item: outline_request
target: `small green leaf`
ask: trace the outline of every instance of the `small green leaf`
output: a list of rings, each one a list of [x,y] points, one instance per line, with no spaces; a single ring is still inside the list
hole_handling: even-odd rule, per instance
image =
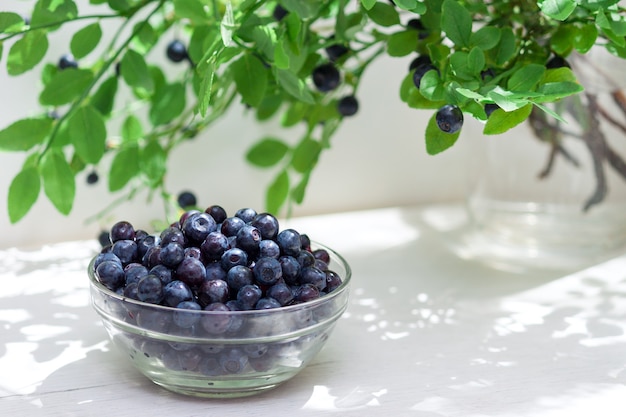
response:
[[[76,59],[80,59],[86,56],[96,48],[102,37],[102,31],[99,23],[95,22],[83,28],[74,34],[70,43],[70,50]]]
[[[24,36],[16,41],[9,50],[7,61],[7,70],[8,74],[14,76],[22,74],[32,69],[42,60],[46,53],[49,45],[47,35],[44,30],[34,30],[24,34]]]
[[[430,70],[425,73],[421,80],[420,85],[419,91],[423,97],[429,100],[434,101],[439,101],[445,99],[445,89],[443,84],[436,70]]]
[[[66,68],[68,69],[57,72],[46,86],[39,96],[39,100],[42,105],[46,105],[57,106],[69,103],[80,96],[91,83],[94,77],[90,70],[83,69]]]
[[[270,167],[275,165],[282,160],[290,148],[283,142],[276,138],[270,137],[265,137],[250,148],[246,154],[246,159],[249,163],[258,167]]]
[[[303,202],[310,177],[310,173],[306,173],[308,174],[303,175],[299,183],[292,189],[291,193],[291,197],[296,204],[300,204]]]
[[[59,24],[67,20],[72,20],[78,16],[78,10],[73,0],[38,0],[34,8],[31,18],[31,26],[36,27],[41,26],[45,26],[53,24]]]
[[[159,38],[159,34],[152,26],[150,22],[140,21],[134,25],[133,31],[137,34],[133,38],[130,45],[133,50],[138,53],[143,55],[148,53],[154,46],[158,42]]]
[[[251,54],[245,54],[240,58],[231,64],[237,90],[241,95],[243,102],[251,106],[255,107],[259,105],[265,94],[268,81],[268,70],[258,58]]]
[[[536,100],[539,102],[555,101],[578,93],[583,91],[583,87],[579,83],[566,81],[564,82],[557,82],[542,84],[539,87],[537,91],[542,95],[541,100]]]
[[[319,11],[321,7],[326,5],[318,0],[281,0],[281,4],[289,11],[298,15],[302,19],[306,19],[314,17]]]
[[[143,137],[144,134],[143,129],[141,122],[137,117],[133,115],[129,115],[124,121],[121,128],[121,133],[122,141],[127,144],[134,143]]]
[[[523,66],[514,73],[509,80],[507,86],[508,90],[515,92],[516,91],[525,92],[533,90],[537,84],[542,78],[546,70],[544,65],[538,64],[528,64]]]
[[[415,30],[404,30],[406,31],[397,32],[390,35],[387,41],[387,51],[389,56],[394,57],[402,57],[410,54],[417,49],[418,37],[415,33]]]
[[[285,49],[284,41],[282,41],[277,43],[274,52],[274,64],[277,68],[284,69],[289,69],[290,65],[290,60],[288,55]]]
[[[516,39],[517,39],[511,27],[501,27],[501,33],[500,40],[497,46],[490,50],[490,54],[494,57],[495,62],[497,66],[503,66],[516,55],[517,50]]]
[[[304,101],[305,103],[314,104],[315,100],[308,88],[305,82],[292,72],[288,70],[275,69],[276,80],[284,90],[295,98]]]
[[[495,135],[503,133],[525,121],[531,113],[533,105],[532,104],[528,104],[514,111],[506,112],[501,109],[495,110],[489,117],[482,132],[487,135]]]
[[[366,10],[371,10],[377,2],[377,0],[360,0],[361,3]]]
[[[436,120],[436,113],[431,116],[431,117],[426,128],[425,136],[426,146],[426,150],[429,155],[435,155],[451,147],[457,140],[460,135],[460,130],[452,134],[444,132],[438,127]]]
[[[128,49],[120,63],[121,74],[126,84],[131,87],[136,88],[146,93],[152,93],[154,86],[147,64],[142,55],[132,49]]]
[[[479,76],[486,64],[485,55],[482,49],[478,47],[473,47],[470,51],[467,58],[468,62],[468,71],[475,76]]]
[[[578,31],[575,38],[575,43],[574,47],[579,53],[584,54],[588,52],[595,44],[596,40],[598,36],[598,31],[596,27],[593,23],[589,23],[581,26]]]
[[[111,76],[100,84],[100,85],[90,100],[91,105],[101,113],[105,118],[111,115],[113,108],[118,87],[118,80],[116,76]]]
[[[501,32],[499,28],[491,26],[485,26],[472,33],[470,37],[470,45],[473,47],[477,47],[483,50],[488,50],[494,47],[498,44],[500,40]]]
[[[419,7],[421,3],[417,0],[395,0],[394,3],[400,9],[413,11],[414,9]]]
[[[562,56],[566,56],[573,50],[574,46],[574,42],[577,36],[578,30],[574,25],[561,25],[551,37],[550,40],[550,45],[555,54]]]
[[[141,172],[143,172],[149,180],[152,187],[154,187],[161,182],[166,171],[167,155],[165,151],[157,141],[153,140],[148,143],[141,151],[139,164]]]
[[[304,138],[295,148],[292,156],[291,165],[298,173],[305,173],[311,171],[316,164],[321,150],[320,143],[310,138]]]
[[[50,118],[29,118],[16,121],[4,129],[0,131],[0,150],[7,151],[26,151],[39,144],[43,143],[44,139],[49,135],[54,121]]]
[[[87,163],[97,164],[104,154],[106,139],[106,126],[101,114],[91,106],[87,105],[79,108],[74,112],[68,122],[68,132],[77,154]]]
[[[266,208],[269,213],[278,213],[281,207],[285,202],[289,194],[289,188],[290,186],[288,174],[286,170],[282,170],[274,180],[268,187],[266,193]]]
[[[61,150],[51,149],[42,157],[40,168],[40,173],[43,180],[43,186],[45,194],[60,213],[67,215],[71,212],[75,195],[75,180],[74,175]]]
[[[0,12],[0,33],[11,33],[16,32],[20,30],[24,27],[25,23],[24,18],[17,13],[9,12]]]
[[[155,126],[167,124],[183,113],[186,103],[185,86],[181,83],[172,83],[159,88],[153,98],[149,113],[150,122]]]
[[[206,23],[210,21],[210,16],[208,15],[205,7],[206,3],[200,0],[174,0],[173,3],[175,13],[179,18],[184,19],[188,19],[192,22],[196,24],[202,24]]]
[[[385,27],[389,27],[400,24],[400,18],[398,12],[391,4],[380,2],[376,2],[368,11],[367,9],[367,14],[372,21],[381,26]]]
[[[554,19],[562,21],[568,18],[572,12],[576,9],[577,4],[575,0],[539,0],[538,3],[539,8],[548,16]]]
[[[112,161],[109,173],[108,183],[109,191],[113,192],[121,189],[134,177],[140,172],[139,163],[139,149],[135,144],[130,146],[124,147],[118,151]]]
[[[256,118],[261,121],[267,120],[277,113],[283,102],[282,96],[278,94],[271,94],[273,95],[265,96],[260,104],[257,108]]]
[[[27,166],[22,169],[11,182],[8,193],[8,213],[10,222],[14,224],[24,217],[32,207],[36,201],[40,192],[41,183],[39,173],[35,167],[31,166]]]
[[[442,16],[441,20],[442,30],[445,32],[447,36],[455,45],[463,47],[469,47],[470,43],[470,39],[472,32],[472,18],[468,10],[455,0],[444,0],[442,7]]]

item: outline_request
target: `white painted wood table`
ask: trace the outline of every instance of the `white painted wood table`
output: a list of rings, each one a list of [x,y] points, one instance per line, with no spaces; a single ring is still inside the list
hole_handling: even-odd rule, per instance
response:
[[[317,216],[289,221],[290,225],[341,252],[353,267],[353,284],[349,308],[315,362],[288,383],[261,395],[235,400],[194,399],[170,393],[141,376],[109,343],[98,317],[89,304],[86,264],[98,247],[96,241],[60,243],[31,250],[11,249],[0,251],[0,416],[185,416],[356,416],[565,417],[582,416],[623,417],[626,412],[626,256],[619,256],[580,271],[507,273],[461,257],[453,249],[463,217],[458,206],[430,207],[426,206]]]

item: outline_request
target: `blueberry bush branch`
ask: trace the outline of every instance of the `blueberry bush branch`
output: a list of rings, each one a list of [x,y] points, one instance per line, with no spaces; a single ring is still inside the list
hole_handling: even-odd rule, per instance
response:
[[[435,155],[453,146],[461,134],[464,116],[483,121],[485,135],[499,135],[529,119],[539,137],[551,145],[551,155],[543,176],[548,175],[555,157],[569,155],[559,139],[563,118],[555,104],[584,90],[567,63],[571,54],[586,54],[593,48],[602,48],[619,57],[626,58],[626,18],[618,0],[585,1],[565,0],[393,0],[89,0],[90,5],[103,11],[80,13],[76,0],[32,0],[32,13],[27,17],[11,11],[0,11],[0,60],[11,77],[37,71],[41,79],[40,112],[0,128],[0,151],[24,153],[24,164],[11,182],[7,201],[10,221],[15,223],[27,215],[42,191],[61,213],[70,214],[76,194],[75,181],[87,169],[89,181],[94,181],[96,171],[105,173],[110,193],[122,193],[111,204],[118,204],[144,190],[165,200],[166,213],[174,198],[165,185],[169,155],[178,145],[196,138],[235,105],[243,105],[257,121],[278,120],[286,132],[261,138],[243,153],[246,161],[255,167],[275,172],[266,192],[266,210],[276,214],[304,201],[307,185],[323,153],[331,148],[333,137],[345,120],[359,111],[359,91],[368,67],[383,57],[412,59],[405,78],[397,83],[399,98],[411,108],[433,112],[422,136],[428,153]],[[61,30],[73,31],[66,56],[49,57],[49,40]],[[606,161],[617,170],[625,164],[607,145],[608,155],[595,155],[601,147],[589,146],[596,161]],[[154,57],[163,40],[167,44],[166,57],[181,70],[175,75]],[[288,131],[301,126],[300,134]]]

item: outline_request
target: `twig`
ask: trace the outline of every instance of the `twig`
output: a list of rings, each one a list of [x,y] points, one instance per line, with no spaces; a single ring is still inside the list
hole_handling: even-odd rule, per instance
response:
[[[607,154],[606,140],[600,128],[598,117],[599,111],[596,97],[593,94],[585,94],[588,101],[589,119],[589,123],[588,127],[583,134],[583,138],[591,154],[594,166],[594,170],[596,179],[596,187],[592,195],[588,198],[583,207],[583,211],[587,212],[591,207],[602,202],[606,196],[608,189],[603,164]]]

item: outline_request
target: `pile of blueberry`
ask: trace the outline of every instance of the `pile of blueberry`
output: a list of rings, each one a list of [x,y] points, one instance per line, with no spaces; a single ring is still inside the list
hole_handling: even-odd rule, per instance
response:
[[[309,237],[293,229],[279,230],[279,221],[272,215],[244,207],[229,218],[222,207],[214,205],[201,212],[195,209],[184,212],[178,221],[157,235],[151,235],[141,230],[136,230],[129,222],[121,221],[112,226],[109,235],[110,243],[103,248],[94,261],[94,272],[98,281],[109,289],[125,297],[149,303],[189,310],[203,310],[222,311],[270,309],[310,301],[336,289],[342,281],[340,276],[328,268],[330,256],[326,249],[311,249]],[[184,327],[188,323],[179,323]]]

